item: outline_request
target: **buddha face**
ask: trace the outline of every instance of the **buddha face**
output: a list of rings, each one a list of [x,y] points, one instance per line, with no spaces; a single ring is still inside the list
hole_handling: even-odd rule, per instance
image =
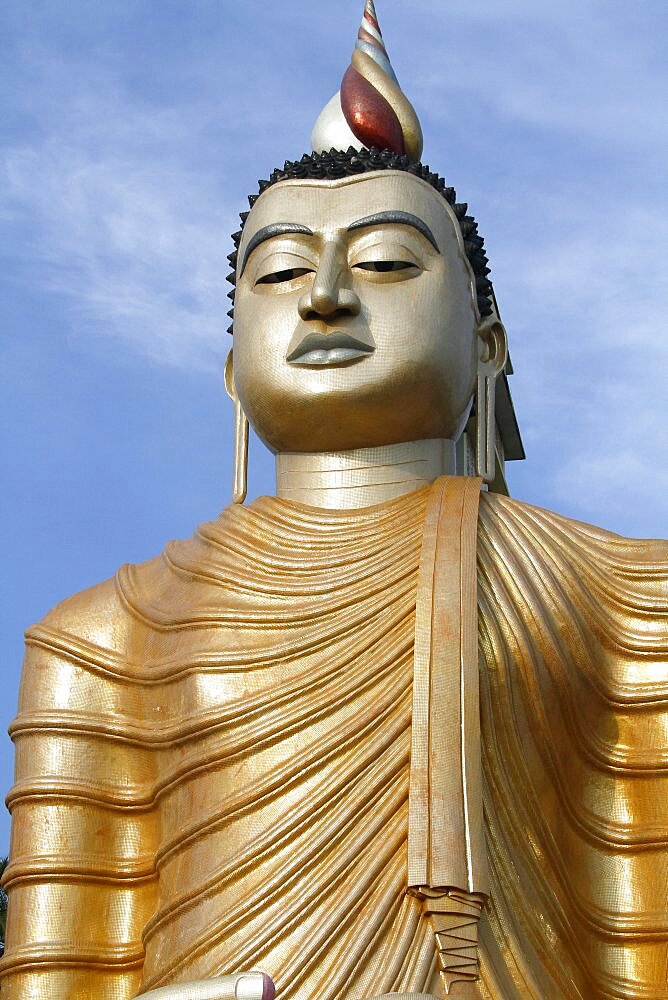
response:
[[[444,199],[425,181],[403,172],[382,171],[333,181],[285,181],[267,190],[257,201],[246,222],[239,249],[234,328],[234,379],[238,396],[250,422],[262,440],[275,452],[335,451],[459,435],[470,409],[479,351],[473,281],[454,217]]]

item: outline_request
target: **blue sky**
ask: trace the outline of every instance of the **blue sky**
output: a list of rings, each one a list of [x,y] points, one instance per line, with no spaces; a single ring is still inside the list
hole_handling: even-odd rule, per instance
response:
[[[354,42],[363,0],[305,4],[296,0],[119,0],[4,5],[0,15],[0,85],[2,96],[0,172],[3,495],[2,731],[15,712],[23,629],[65,596],[111,575],[120,563],[148,558],[226,505],[230,496],[231,408],[223,389],[222,366],[228,349],[226,257],[246,196],[273,167],[306,151],[312,123],[338,86]],[[420,116],[425,134],[425,161],[444,174],[475,213],[487,242],[496,292],[509,336],[515,372],[511,385],[529,459],[508,468],[511,490],[517,497],[626,534],[649,537],[668,533],[668,496],[666,235],[665,37],[668,7],[659,0],[477,0],[424,0],[418,3],[377,0],[378,13],[397,74]],[[251,494],[271,492],[273,463],[256,441],[251,450]],[[0,737],[0,785],[11,782],[11,745]],[[0,818],[0,854],[8,841],[8,820]]]

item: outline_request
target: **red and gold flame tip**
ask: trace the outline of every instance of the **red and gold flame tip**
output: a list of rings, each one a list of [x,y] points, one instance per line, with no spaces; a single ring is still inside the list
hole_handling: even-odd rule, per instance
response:
[[[316,124],[313,134],[313,149],[323,151],[332,147],[344,149],[355,144],[368,148],[389,149],[398,154],[406,154],[413,160],[419,160],[422,152],[422,133],[416,113],[401,88],[389,58],[373,0],[366,0],[350,65],[344,75],[340,92],[324,109]]]

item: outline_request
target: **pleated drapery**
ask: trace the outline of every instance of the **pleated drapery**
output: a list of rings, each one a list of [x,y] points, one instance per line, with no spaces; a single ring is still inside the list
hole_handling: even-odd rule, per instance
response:
[[[229,509],[186,542],[172,543],[159,560],[124,569],[111,581],[67,601],[28,633],[28,657],[14,731],[18,778],[9,798],[14,824],[8,880],[10,903],[7,953],[1,964],[3,997],[122,1000],[163,984],[261,967],[275,979],[281,1000],[352,1000],[394,991],[439,991],[436,946],[420,900],[408,894],[408,813],[416,594],[428,490],[363,511],[327,512],[269,498]],[[666,549],[657,543],[629,541],[507,499],[482,495],[478,525],[478,638],[484,815],[490,898],[480,923],[481,982],[462,985],[462,996],[494,998],[666,998],[668,811],[667,801]]]

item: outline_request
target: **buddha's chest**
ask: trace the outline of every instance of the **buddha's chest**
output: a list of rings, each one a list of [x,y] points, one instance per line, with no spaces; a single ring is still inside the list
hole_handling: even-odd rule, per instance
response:
[[[158,780],[160,826],[158,910],[146,931],[146,982],[154,983],[178,965],[180,977],[193,978],[229,970],[263,967],[284,983],[320,970],[324,949],[350,947],[406,906],[406,842],[412,687],[414,614],[402,595],[356,617],[353,611],[339,622],[326,622],[326,641],[318,642],[315,629],[247,630],[247,645],[232,661],[219,629],[198,637],[200,668],[189,671],[179,682],[180,735],[161,751]]]

